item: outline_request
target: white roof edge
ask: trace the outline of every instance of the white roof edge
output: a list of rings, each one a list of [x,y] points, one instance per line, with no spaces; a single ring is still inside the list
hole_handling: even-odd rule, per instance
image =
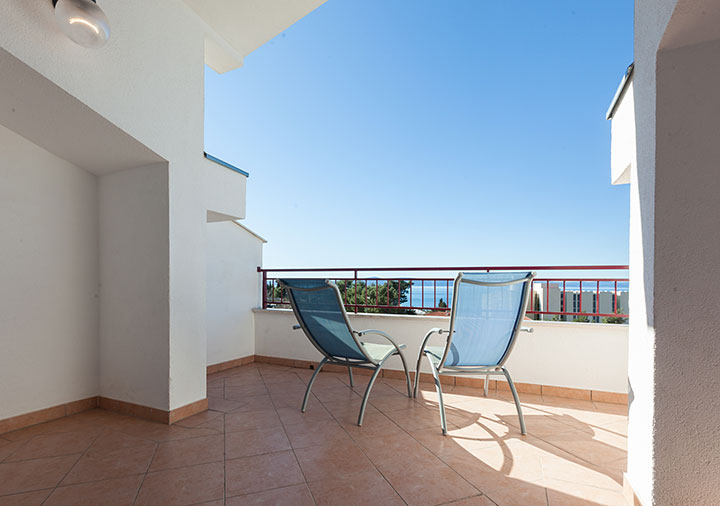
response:
[[[236,220],[233,220],[233,223],[258,239],[264,244],[268,242],[268,241],[261,236],[256,233]]]
[[[632,80],[633,73],[634,69],[634,62],[628,66],[619,86],[615,94],[606,114],[606,120],[611,120],[618,105],[620,100],[628,86]]]

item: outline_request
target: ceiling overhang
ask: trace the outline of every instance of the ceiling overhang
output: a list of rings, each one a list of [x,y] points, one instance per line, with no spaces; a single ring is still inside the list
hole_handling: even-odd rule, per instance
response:
[[[206,30],[205,49],[205,63],[217,72],[222,73],[242,66],[244,57],[273,38],[324,3],[327,0],[185,0],[186,4],[198,15],[205,25]]]

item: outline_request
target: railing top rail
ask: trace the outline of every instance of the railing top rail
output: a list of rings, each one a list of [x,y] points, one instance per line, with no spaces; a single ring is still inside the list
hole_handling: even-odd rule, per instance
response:
[[[418,271],[482,271],[515,270],[541,271],[552,270],[626,270],[630,267],[627,265],[575,265],[573,266],[490,266],[458,267],[360,267],[341,268],[339,267],[325,268],[266,268],[258,267],[257,272],[356,272],[393,271],[407,272]]]

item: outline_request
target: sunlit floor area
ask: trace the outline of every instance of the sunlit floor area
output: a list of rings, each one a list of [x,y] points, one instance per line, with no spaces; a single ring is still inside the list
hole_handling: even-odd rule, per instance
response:
[[[626,462],[626,406],[521,394],[528,434],[522,437],[511,393],[500,390],[484,397],[481,389],[448,386],[445,397],[450,435],[442,437],[434,385],[423,382],[417,399],[408,399],[403,381],[381,378],[375,384],[362,428],[356,425],[360,402],[368,377],[355,374],[355,388],[351,388],[346,374],[323,373],[318,376],[306,414],[298,410],[311,371],[265,364],[252,364],[208,376],[209,411],[168,426],[97,409],[0,435],[0,505],[262,505],[544,505],[622,505],[622,475]]]

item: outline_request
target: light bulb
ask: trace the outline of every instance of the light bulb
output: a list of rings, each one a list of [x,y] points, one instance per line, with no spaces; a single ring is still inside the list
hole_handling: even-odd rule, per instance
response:
[[[57,0],[55,4],[55,18],[64,34],[79,45],[90,48],[100,48],[109,40],[110,32],[108,20],[101,8],[93,0]]]

